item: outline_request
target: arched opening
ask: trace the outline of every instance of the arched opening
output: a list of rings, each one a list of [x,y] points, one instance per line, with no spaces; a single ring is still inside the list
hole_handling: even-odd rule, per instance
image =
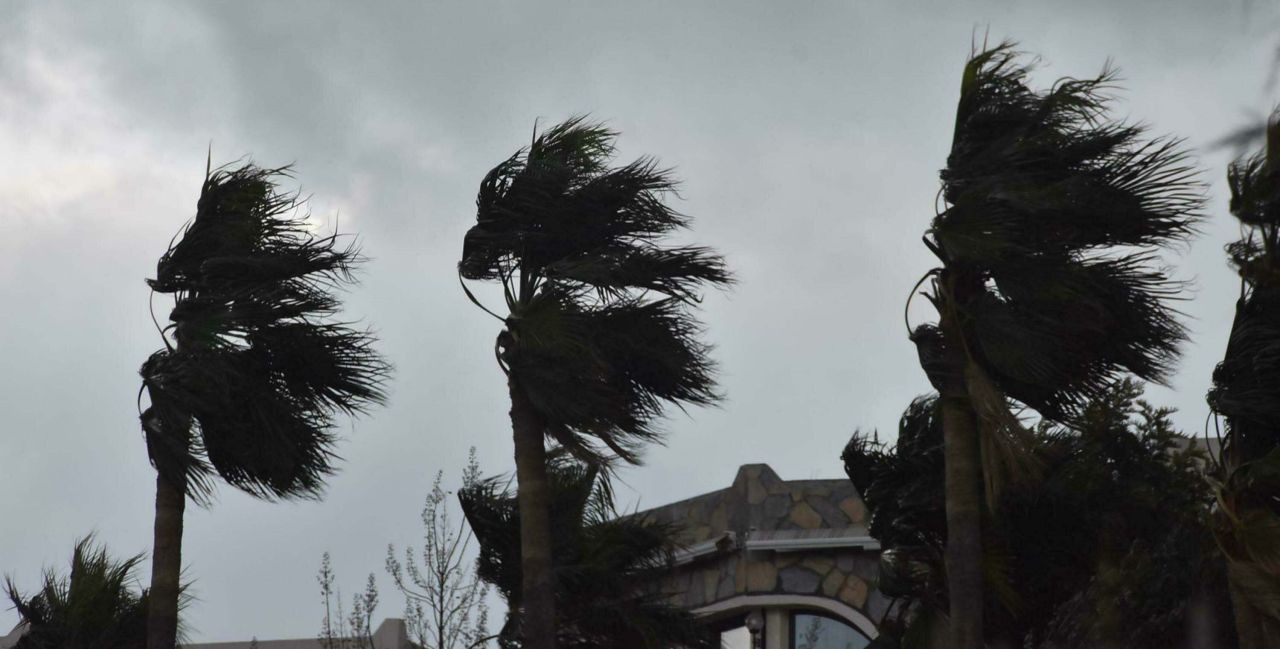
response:
[[[728,648],[749,647],[749,637],[743,628],[746,614],[753,610],[762,611],[765,621],[759,649],[863,649],[878,635],[875,625],[864,613],[837,600],[814,595],[762,594],[733,597],[699,609],[694,612],[706,617],[711,627],[721,634],[721,643]]]

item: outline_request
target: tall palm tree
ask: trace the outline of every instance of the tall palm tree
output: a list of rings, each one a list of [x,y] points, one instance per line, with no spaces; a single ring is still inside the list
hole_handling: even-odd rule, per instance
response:
[[[1229,561],[1229,574],[1238,631],[1243,649],[1280,646],[1280,140],[1280,114],[1276,114],[1267,125],[1265,147],[1256,154],[1236,161],[1229,168],[1228,178],[1232,196],[1229,210],[1241,223],[1244,237],[1227,248],[1231,262],[1241,277],[1241,291],[1224,359],[1216,368],[1208,400],[1214,413],[1225,418],[1225,430],[1214,476],[1218,502],[1215,530]]]
[[[561,649],[709,649],[716,643],[694,614],[666,600],[663,593],[644,589],[668,576],[676,529],[669,525],[635,516],[618,516],[607,474],[602,469],[573,460],[557,448],[548,452],[548,471],[552,523],[557,532],[553,544],[558,606],[557,637]],[[508,619],[498,639],[504,647],[521,647],[518,630],[523,627],[522,609],[521,514],[516,495],[511,494],[502,481],[492,478],[471,482],[458,493],[463,509],[480,545],[477,573],[495,587],[508,603]]]
[[[940,394],[946,444],[947,520],[947,566],[954,648],[975,649],[982,643],[982,541],[983,491],[991,503],[1008,479],[1030,472],[1028,434],[1010,408],[1010,399],[1051,420],[1068,421],[1125,371],[1158,383],[1166,377],[1185,333],[1167,302],[1179,288],[1153,258],[1154,249],[1191,235],[1202,200],[1195,173],[1175,139],[1144,139],[1143,128],[1106,119],[1111,72],[1087,79],[1062,79],[1047,91],[1035,92],[1009,43],[974,54],[964,69],[951,152],[941,176],[945,209],[935,217],[924,241],[941,262],[926,294],[938,310],[938,325],[923,325],[913,332],[923,367]]]
[[[699,324],[687,311],[702,284],[724,286],[731,281],[721,258],[705,247],[663,245],[664,236],[689,225],[689,219],[668,207],[662,199],[675,188],[671,175],[646,157],[620,167],[609,168],[616,132],[576,117],[534,136],[532,143],[491,170],[482,181],[477,200],[477,224],[466,233],[458,272],[463,279],[500,281],[508,311],[496,343],[498,362],[508,378],[520,508],[523,571],[524,643],[531,649],[555,647],[555,606],[544,438],[548,437],[579,457],[598,464],[618,458],[635,464],[642,444],[661,438],[653,423],[667,403],[705,405],[717,401],[707,347],[698,341]]]
[[[105,547],[94,547],[92,535],[76,542],[68,576],[60,576],[53,570],[45,570],[42,588],[32,595],[23,595],[10,579],[6,579],[6,593],[27,628],[13,649],[144,649],[146,641],[146,620],[149,598],[147,589],[134,590],[135,571],[142,559],[142,554],[118,561],[109,556]]]
[[[372,349],[372,336],[331,320],[341,305],[332,290],[349,280],[360,257],[353,243],[340,248],[337,235],[318,237],[311,235],[296,196],[280,194],[276,182],[289,174],[287,168],[264,169],[250,165],[207,171],[194,217],[159,261],[151,289],[175,296],[169,324],[162,331],[165,347],[146,360],[140,371],[151,404],[140,414],[150,459],[157,472],[155,534],[147,647],[151,649],[173,649],[176,631],[183,515],[186,499],[206,504],[216,476],[252,495],[269,500],[319,497],[325,477],[333,471],[334,417],[340,413],[353,414],[383,400],[382,383],[390,369]]]

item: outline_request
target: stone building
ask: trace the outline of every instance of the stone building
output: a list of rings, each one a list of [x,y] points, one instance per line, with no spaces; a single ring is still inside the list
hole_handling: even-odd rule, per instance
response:
[[[867,535],[865,504],[848,479],[783,481],[767,464],[742,465],[730,487],[636,514],[674,524],[683,530],[672,573],[659,588],[678,604],[705,616],[709,625],[721,631],[725,648],[749,648],[752,630],[756,630],[759,649],[859,649],[876,636],[876,623],[889,602],[873,587],[878,568],[879,543]]]

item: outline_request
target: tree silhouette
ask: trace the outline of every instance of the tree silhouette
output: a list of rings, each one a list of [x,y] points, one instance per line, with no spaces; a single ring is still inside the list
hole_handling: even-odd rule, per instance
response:
[[[443,471],[438,471],[420,516],[425,527],[420,561],[415,559],[413,547],[405,547],[403,563],[397,556],[393,546],[389,545],[385,565],[396,586],[406,598],[405,619],[410,635],[421,649],[473,649],[486,646],[492,638],[488,631],[487,586],[479,577],[469,551],[474,537],[464,518],[455,524],[449,508],[450,492],[442,488]],[[471,447],[462,482],[464,489],[481,479],[475,449]]]
[[[140,370],[150,405],[140,415],[150,460],[157,472],[155,535],[147,649],[174,649],[181,564],[182,521],[187,497],[206,505],[216,476],[251,495],[268,500],[319,497],[325,477],[332,472],[335,415],[356,413],[383,399],[381,385],[390,368],[373,352],[371,335],[332,320],[340,305],[332,290],[352,280],[351,271],[360,259],[354,244],[339,248],[338,236],[317,237],[310,234],[296,196],[279,194],[276,181],[289,175],[287,168],[263,169],[249,164],[207,171],[195,215],[159,261],[151,289],[175,297],[169,324],[161,330],[165,348],[151,355]]]
[[[1224,419],[1225,429],[1214,473],[1219,508],[1215,526],[1219,542],[1229,558],[1229,572],[1238,631],[1243,649],[1280,646],[1280,125],[1275,114],[1267,125],[1265,146],[1257,154],[1236,160],[1229,168],[1228,178],[1231,191],[1230,211],[1241,223],[1244,238],[1226,247],[1232,264],[1241,277],[1241,290],[1224,358],[1215,370],[1208,401],[1214,413]]]
[[[667,403],[703,405],[717,401],[707,347],[698,341],[699,323],[687,312],[704,284],[723,286],[731,281],[721,258],[705,247],[663,245],[666,236],[691,222],[663,202],[675,187],[672,176],[646,157],[621,167],[609,167],[616,133],[576,117],[535,135],[533,142],[491,170],[482,181],[477,200],[477,223],[466,234],[458,273],[467,280],[497,280],[503,288],[507,310],[502,329],[495,342],[499,365],[508,376],[522,531],[524,645],[530,649],[554,648],[556,623],[545,441],[546,436],[589,463],[605,464],[617,458],[635,463],[643,444],[661,439],[653,423]],[[463,283],[469,297],[483,308]]]
[[[1009,43],[974,54],[964,68],[951,151],[941,175],[944,208],[933,221],[924,242],[943,264],[932,272],[927,296],[938,310],[938,325],[922,325],[912,332],[924,369],[941,397],[941,417],[946,431],[947,569],[954,649],[977,649],[982,643],[983,580],[981,523],[984,499],[993,503],[1008,480],[1035,474],[1030,437],[1010,406],[1010,399],[1052,420],[1069,421],[1124,372],[1159,383],[1167,376],[1185,333],[1167,302],[1179,288],[1153,258],[1153,249],[1189,237],[1203,199],[1193,171],[1175,139],[1143,140],[1143,128],[1106,120],[1111,72],[1088,79],[1063,79],[1045,92],[1033,91]]]

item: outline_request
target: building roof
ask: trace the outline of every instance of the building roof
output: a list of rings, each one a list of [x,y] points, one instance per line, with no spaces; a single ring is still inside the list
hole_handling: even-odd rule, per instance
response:
[[[675,557],[678,564],[703,556],[739,548],[782,552],[821,548],[852,547],[873,550],[878,549],[878,543],[867,534],[866,507],[856,489],[848,479],[783,480],[766,464],[750,464],[739,467],[732,486],[638,513],[643,516],[675,525],[679,530],[677,539],[684,548]]]
[[[321,640],[317,638],[305,638],[301,639],[269,640],[253,640],[226,642],[181,644],[182,649],[248,649],[256,643],[257,649],[324,649]],[[372,635],[374,649],[418,649],[417,645],[409,641],[404,620],[396,618],[386,618]],[[0,649],[9,649],[15,645],[23,632],[25,624],[19,624],[6,636],[0,637]]]
[[[257,649],[323,649],[322,640],[314,638],[275,640],[257,640],[209,643],[183,644],[181,649],[249,649],[255,641]],[[404,620],[397,618],[386,618],[372,635],[374,649],[417,649],[417,645],[410,642]]]

